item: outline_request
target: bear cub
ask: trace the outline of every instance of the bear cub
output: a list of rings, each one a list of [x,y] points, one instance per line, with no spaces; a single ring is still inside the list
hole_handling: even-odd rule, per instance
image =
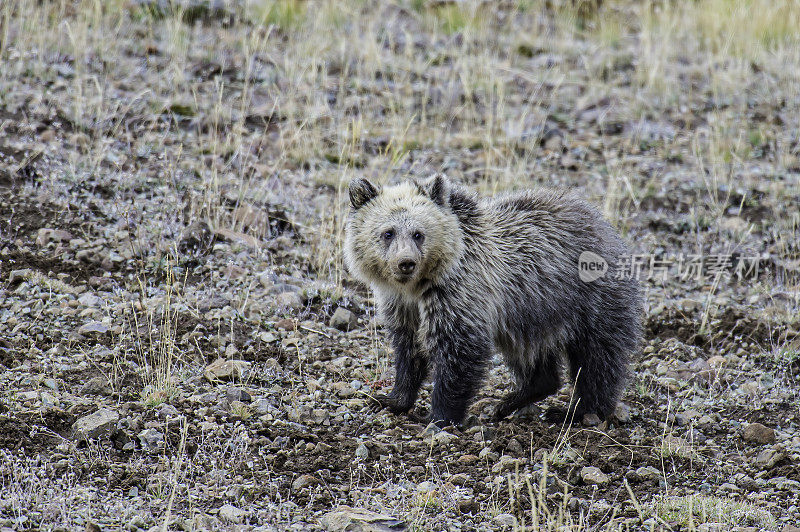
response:
[[[567,367],[575,384],[576,420],[591,412],[604,417],[614,412],[628,377],[628,357],[640,346],[642,303],[637,280],[620,269],[620,261],[629,251],[619,235],[594,207],[567,191],[536,190],[480,198],[439,174],[422,182],[411,182],[381,188],[364,179],[353,180],[348,187],[351,207],[346,226],[344,257],[348,272],[371,287],[388,330],[395,356],[396,380],[391,393],[379,401],[394,413],[409,412],[431,367],[433,371],[431,419],[439,425],[460,424],[484,380],[493,353],[501,352],[516,382],[515,389],[501,400],[494,414],[497,420],[558,391],[563,367]],[[581,278],[579,264],[586,255],[607,263],[604,275]]]

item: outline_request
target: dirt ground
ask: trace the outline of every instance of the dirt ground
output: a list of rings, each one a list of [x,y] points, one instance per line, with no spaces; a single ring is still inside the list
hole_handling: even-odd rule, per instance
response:
[[[373,2],[93,0],[62,2],[10,0],[0,8],[0,530],[784,530],[800,524],[800,78],[800,8],[791,2],[577,2]],[[568,405],[571,388],[499,423],[490,420],[493,407],[512,382],[498,359],[464,426],[437,432],[419,422],[430,402],[427,384],[411,418],[374,410],[369,397],[392,388],[392,357],[369,291],[349,278],[341,262],[347,183],[357,176],[384,183],[437,171],[484,194],[541,186],[575,188],[597,205],[630,242],[646,299],[645,337],[620,409],[604,423],[569,423],[553,414]]]

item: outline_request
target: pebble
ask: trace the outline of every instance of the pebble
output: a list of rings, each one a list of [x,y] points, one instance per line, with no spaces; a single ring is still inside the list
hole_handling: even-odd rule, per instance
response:
[[[593,413],[588,413],[583,416],[582,421],[582,425],[588,427],[593,427],[599,425],[601,421],[598,415]]]
[[[356,449],[355,454],[356,458],[360,460],[365,460],[369,455],[369,450],[367,446],[363,443],[360,443]]]
[[[388,515],[375,512],[361,508],[354,508],[347,506],[339,506],[336,510],[324,514],[320,520],[323,529],[329,532],[343,532],[348,531],[377,532],[400,531],[407,530],[407,525],[403,521]]]
[[[598,468],[593,466],[586,466],[581,469],[579,474],[582,481],[586,484],[602,485],[609,482],[609,477]]]
[[[357,325],[358,320],[356,315],[349,310],[339,306],[334,313],[330,320],[330,326],[336,329],[344,331],[354,329]]]
[[[301,296],[297,292],[287,291],[288,292],[283,292],[277,295],[275,300],[277,307],[292,310],[298,310],[302,308],[303,304]]]
[[[165,446],[164,434],[154,428],[150,428],[142,431],[138,434],[139,441],[144,451],[152,453],[157,453],[163,450]]]
[[[618,423],[623,424],[628,424],[631,420],[631,409],[627,404],[623,403],[619,403],[612,414],[614,418]]]
[[[232,360],[218,359],[204,368],[204,376],[208,381],[213,382],[217,380],[241,380],[245,377],[249,370],[251,363],[243,360]]]
[[[751,423],[744,429],[743,436],[744,440],[750,442],[760,444],[767,444],[775,442],[775,433],[773,429],[760,423]]]
[[[157,416],[161,419],[169,420],[176,419],[180,417],[180,413],[176,407],[172,405],[168,404],[164,404],[159,408]]]
[[[756,458],[755,463],[760,469],[771,469],[786,456],[783,453],[775,449],[769,448],[761,451]]]
[[[220,519],[229,523],[236,524],[242,523],[246,515],[245,511],[233,505],[229,504],[226,504],[219,508],[218,513]]]
[[[81,326],[77,329],[78,334],[85,336],[96,335],[100,335],[108,333],[111,328],[107,325],[98,321],[91,321]]]
[[[116,411],[106,408],[101,408],[95,412],[79,419],[73,424],[73,429],[75,436],[78,440],[93,439],[99,439],[108,436],[114,430],[119,419],[119,415]]]
[[[238,401],[245,403],[248,403],[252,401],[252,398],[248,392],[241,388],[232,386],[228,386],[226,389],[226,397],[229,402]]]
[[[517,528],[517,519],[514,515],[507,513],[500,513],[493,518],[492,521],[499,526],[506,528]]]
[[[294,491],[298,491],[306,487],[317,485],[319,481],[314,475],[308,474],[303,474],[293,481],[292,488]]]

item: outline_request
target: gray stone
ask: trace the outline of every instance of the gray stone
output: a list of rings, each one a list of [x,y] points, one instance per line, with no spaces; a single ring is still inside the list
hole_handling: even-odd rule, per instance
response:
[[[159,409],[157,416],[161,419],[165,419],[167,420],[180,418],[181,414],[175,406],[168,404],[163,404]]]
[[[226,397],[229,402],[238,401],[245,403],[248,403],[252,401],[252,398],[248,392],[241,388],[233,386],[228,386],[226,389]]]
[[[51,242],[55,242],[59,243],[64,242],[69,242],[74,237],[67,231],[58,229],[42,228],[37,231],[36,245],[39,247],[43,247]]]
[[[209,365],[204,370],[204,375],[207,380],[211,382],[219,380],[231,380],[233,379],[240,380],[245,377],[252,363],[242,360],[230,360],[218,359]]]
[[[105,437],[111,434],[119,420],[119,415],[116,411],[106,408],[102,408],[95,412],[79,419],[73,424],[73,429],[75,436],[78,440],[97,439]]]
[[[354,329],[357,325],[357,316],[349,310],[339,306],[334,313],[330,320],[330,326],[343,331]]]
[[[264,398],[260,398],[255,401],[252,406],[254,410],[257,415],[264,415],[268,413],[271,413],[277,409],[268,399]]]
[[[583,416],[582,421],[582,426],[593,427],[599,425],[601,421],[598,415],[593,413],[588,413]]]
[[[768,448],[761,451],[756,458],[755,463],[760,469],[771,469],[786,456],[783,453],[775,449]]]
[[[580,473],[580,477],[585,484],[591,484],[600,485],[605,484],[609,482],[609,477],[598,468],[591,466],[586,466],[581,469]]]
[[[320,520],[320,524],[325,531],[332,532],[402,532],[408,529],[407,525],[402,521],[388,515],[374,512],[360,508],[352,508],[348,506],[340,506],[337,510],[324,514]]]
[[[293,292],[287,292],[289,291],[278,294],[276,297],[276,303],[277,307],[282,308],[293,310],[297,310],[303,308],[303,303],[300,294]]]
[[[109,326],[101,322],[96,321],[92,321],[85,324],[78,328],[77,333],[84,336],[95,335],[101,335],[105,334],[109,332],[110,328]]]
[[[636,476],[641,480],[649,480],[656,479],[661,477],[661,472],[656,468],[652,466],[646,466],[644,467],[640,467],[635,470]]]
[[[147,452],[156,453],[164,449],[165,444],[164,435],[155,428],[150,428],[142,431],[138,434],[138,438],[143,449]]]
[[[492,521],[499,526],[505,528],[517,528],[517,519],[514,515],[507,513],[502,513],[495,516]]]
[[[18,270],[12,270],[9,274],[8,280],[9,284],[13,285],[21,282],[30,277],[33,273],[32,269],[22,269]]]
[[[89,293],[83,293],[78,299],[79,303],[83,306],[88,307],[99,307],[103,306],[104,302],[101,298],[93,294]]]
[[[98,376],[87,381],[81,388],[81,395],[109,395],[113,392],[111,386],[108,380],[104,377]]]
[[[614,419],[621,424],[625,424],[631,422],[631,409],[627,404],[623,403],[619,403],[612,414]]]
[[[355,454],[356,458],[360,460],[363,460],[369,457],[369,450],[365,444],[361,443],[356,449]]]
[[[219,508],[218,514],[220,519],[229,523],[237,524],[242,523],[247,513],[243,510],[230,504],[226,504]]]

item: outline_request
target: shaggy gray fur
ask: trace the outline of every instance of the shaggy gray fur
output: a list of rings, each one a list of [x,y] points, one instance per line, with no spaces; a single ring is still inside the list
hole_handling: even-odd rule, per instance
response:
[[[430,365],[434,366],[431,416],[435,422],[459,424],[483,382],[492,353],[501,352],[516,381],[516,389],[503,399],[495,411],[498,419],[556,392],[561,382],[560,372],[564,358],[576,384],[577,420],[583,413],[611,414],[621,396],[628,374],[628,357],[640,346],[642,303],[637,280],[628,276],[617,277],[618,261],[629,252],[616,230],[590,205],[569,192],[538,190],[481,198],[438,175],[423,183],[407,183],[382,189],[363,179],[350,182],[351,212],[346,226],[345,259],[350,273],[373,288],[393,344],[397,374],[394,389],[381,403],[396,413],[411,410]],[[579,279],[578,258],[585,250],[597,254],[609,263],[607,274],[591,283]]]

